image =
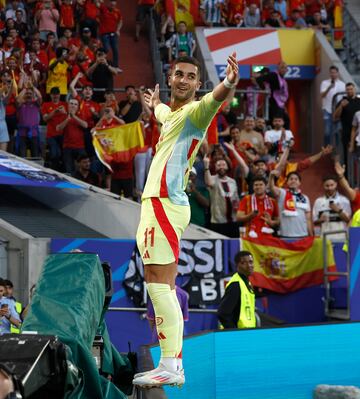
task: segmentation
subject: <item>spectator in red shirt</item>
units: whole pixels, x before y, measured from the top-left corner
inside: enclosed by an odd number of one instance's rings
[[[48,56],[45,50],[42,50],[40,44],[40,40],[36,39],[33,39],[31,43],[31,49],[34,50],[40,63],[41,63],[47,67],[48,67],[49,61]],[[25,60],[24,62],[25,64],[30,62],[29,55],[29,53],[26,53],[25,56]]]
[[[74,8],[72,4],[72,0],[59,0],[60,8],[60,18],[58,26],[59,26],[60,30],[59,29],[60,35],[61,36],[62,34],[64,29],[67,28],[73,30],[74,30],[75,26],[74,9]]]
[[[118,67],[119,63],[119,52],[118,45],[120,33],[120,30],[122,26],[122,15],[120,11],[116,6],[118,1],[114,0],[110,0],[108,7],[101,3],[100,10],[100,29],[99,29],[103,46],[107,53],[111,47],[113,58],[113,63],[114,67]]]
[[[44,51],[46,52],[48,60],[50,60],[54,58],[56,58],[56,38],[54,34],[55,33],[49,32],[47,36],[47,40],[45,44]]]
[[[19,37],[17,29],[15,27],[10,29],[8,35],[12,37],[14,39],[13,46],[14,48],[18,48],[24,50],[25,50],[25,44],[21,38]]]
[[[47,75],[46,74],[47,70],[46,66],[41,63],[37,57],[36,53],[33,49],[28,52],[30,62],[24,65],[24,68],[23,66],[25,72],[29,77],[34,85],[40,89],[44,88],[45,82],[46,84],[46,79]]]
[[[70,84],[69,89],[72,97],[77,99],[79,103],[79,114],[82,119],[87,122],[87,127],[85,130],[85,147],[87,154],[91,157],[95,156],[95,151],[92,144],[91,132],[89,131],[95,126],[95,122],[99,117],[100,109],[100,105],[96,102],[92,100],[93,92],[91,85],[84,86],[82,93],[82,97],[79,96],[75,88],[77,83],[79,79],[83,77],[83,73],[79,72]]]
[[[86,0],[85,4],[84,5],[83,20],[81,22],[80,29],[83,30],[85,26],[86,27],[90,28],[92,38],[96,38],[97,37],[97,33],[99,22],[101,1],[99,0]]]
[[[62,157],[63,133],[59,131],[55,128],[67,118],[67,104],[60,100],[60,91],[58,87],[52,87],[50,94],[51,101],[43,103],[41,110],[42,117],[47,126],[46,136],[49,153],[49,157],[50,167],[53,169],[59,170]]]
[[[57,132],[63,132],[63,159],[65,172],[69,173],[73,173],[75,169],[75,160],[81,155],[85,153],[84,129],[88,128],[87,122],[80,117],[79,112],[79,101],[75,98],[71,98],[68,103],[68,114],[64,120],[64,121],[57,125],[56,128]]]
[[[8,91],[12,87],[12,93],[7,102],[5,106],[6,122],[8,130],[9,136],[10,142],[9,140],[7,151],[13,153],[15,152],[14,143],[14,135],[17,128],[17,117],[16,112],[17,114],[16,101],[16,91],[14,85],[12,85],[12,76],[8,70],[4,70],[1,75],[1,85],[7,88]]]
[[[267,182],[264,177],[255,177],[253,180],[253,188],[254,194],[246,195],[240,202],[237,214],[237,221],[242,222],[246,228],[245,237],[257,238],[263,235],[270,235],[274,233],[274,229],[279,225],[279,211],[278,206],[275,200],[266,194],[266,188]]]

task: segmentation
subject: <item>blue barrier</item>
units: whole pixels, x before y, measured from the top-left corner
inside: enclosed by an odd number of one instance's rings
[[[135,246],[135,240],[91,239],[82,239],[53,239],[51,243],[51,252],[69,252],[74,249],[79,249],[85,252],[97,253],[102,261],[106,261],[111,264],[114,283],[114,294],[111,306],[122,307],[130,307],[135,306],[127,296],[123,284],[124,276],[128,268],[130,258]],[[257,305],[263,312],[281,319],[288,323],[314,323],[324,321],[324,306],[322,298],[325,294],[321,285],[306,288],[286,295],[274,294],[268,295],[267,301],[257,300]],[[133,350],[137,350],[140,345],[151,343],[151,334],[147,321],[142,318],[140,314],[127,312],[113,312],[107,314],[106,319],[112,341],[118,350],[127,352],[129,340],[131,341]],[[351,282],[352,286],[351,305],[351,320],[360,320],[360,259],[360,232],[360,228],[351,228],[350,233],[350,244],[352,263]],[[206,314],[197,314],[191,313],[190,318],[186,325],[187,335],[209,329],[215,329],[217,325],[216,315]],[[239,247],[239,240],[225,240],[223,245],[222,262],[225,273],[232,273],[229,264]],[[344,306],[346,292],[344,279],[339,279],[334,285],[333,294],[336,299],[336,306],[340,307]],[[334,252],[339,271],[345,271],[345,258],[342,249],[342,245],[335,245]],[[201,268],[202,264],[200,260],[193,259],[193,263]]]
[[[314,326],[286,327],[271,329],[226,331],[205,334],[185,339],[183,348],[186,383],[181,390],[169,387],[165,388],[168,398],[179,399],[310,399],[315,385],[322,384],[347,385],[360,385],[360,346],[358,342],[360,331],[360,323],[350,323],[346,324],[327,324]],[[152,347],[151,352],[155,365],[159,358],[159,347]]]

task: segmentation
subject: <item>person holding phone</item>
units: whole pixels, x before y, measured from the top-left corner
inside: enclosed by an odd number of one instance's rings
[[[325,232],[347,230],[347,226],[351,219],[351,208],[350,201],[344,196],[339,193],[337,189],[338,181],[337,177],[333,176],[327,176],[323,178],[323,185],[324,195],[316,199],[313,208],[313,217],[314,225],[320,227],[319,231],[321,235]],[[331,241],[345,241],[346,237],[344,233],[339,234],[333,234],[328,237]]]
[[[21,320],[19,314],[16,312],[13,300],[5,297],[4,295],[6,291],[6,285],[4,280],[0,279],[0,335],[7,334],[5,333],[10,333],[11,325],[15,325],[18,329],[21,325]]]
[[[333,65],[329,69],[329,79],[323,80],[320,87],[320,93],[322,100],[323,125],[324,129],[324,145],[333,144],[335,140],[337,145],[339,142],[339,137],[332,138],[333,122],[332,115],[333,99],[336,94],[339,93],[345,92],[345,83],[339,79],[339,71],[337,67]],[[341,98],[336,95],[336,99],[335,104]]]

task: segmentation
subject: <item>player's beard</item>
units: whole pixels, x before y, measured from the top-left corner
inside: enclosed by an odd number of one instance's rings
[[[194,98],[195,94],[195,90],[191,89],[189,89],[186,91],[181,91],[176,87],[175,87],[172,92],[174,100],[177,101],[184,102],[188,102],[188,100],[192,100]]]

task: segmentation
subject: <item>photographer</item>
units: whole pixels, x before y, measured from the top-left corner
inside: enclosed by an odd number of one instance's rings
[[[273,121],[273,129],[266,131],[264,139],[271,161],[275,161],[284,150],[287,147],[292,147],[294,143],[294,137],[291,131],[284,128],[284,121],[283,117],[279,116],[274,116]]]
[[[107,60],[106,50],[103,48],[98,48],[96,52],[96,59],[94,63],[90,66],[86,73],[88,77],[91,81],[95,90],[93,100],[100,103],[104,101],[104,92],[100,90],[96,92],[96,89],[101,89],[105,90],[108,89],[113,90],[114,82],[113,76],[120,72],[119,68],[112,66]]]

